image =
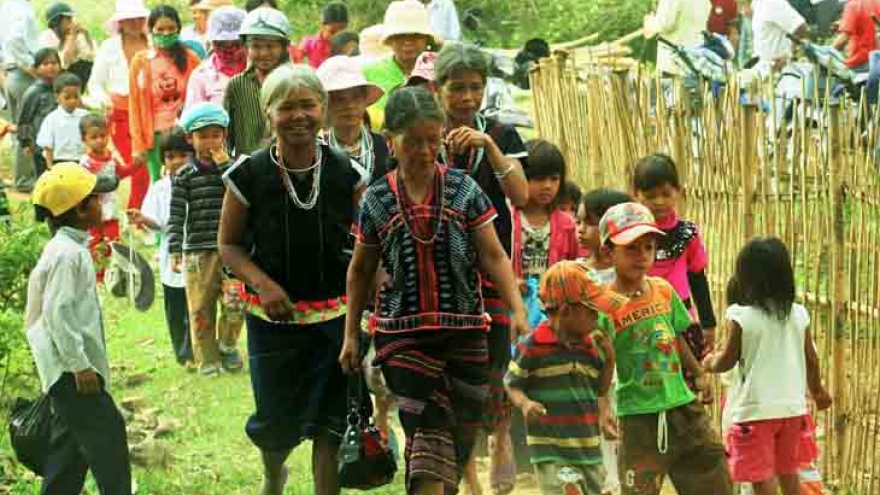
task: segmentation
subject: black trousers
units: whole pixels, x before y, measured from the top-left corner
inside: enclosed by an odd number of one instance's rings
[[[52,403],[53,417],[51,441],[51,450],[48,457],[40,495],[79,495],[83,489],[86,473],[90,468],[102,495],[131,495],[131,473],[125,423],[112,398],[102,387],[98,394],[86,396],[77,393],[74,376],[66,372],[52,387],[49,392]]]
[[[172,345],[177,363],[182,364],[193,359],[193,353],[190,336],[189,325],[189,315],[185,288],[180,288],[168,286],[163,284],[164,298],[164,305],[166,320],[170,333]]]

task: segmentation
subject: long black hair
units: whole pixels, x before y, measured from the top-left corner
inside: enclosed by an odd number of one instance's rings
[[[178,33],[181,31],[182,23],[178,11],[172,6],[165,4],[156,7],[151,10],[148,20],[148,26],[151,31],[157,22],[162,18],[169,18],[177,25]],[[166,50],[170,52],[175,65],[180,72],[185,72],[188,65],[187,48],[179,40]]]
[[[526,142],[525,146],[529,156],[523,162],[525,174],[528,180],[541,179],[553,176],[559,176],[560,180],[560,187],[552,204],[553,207],[557,206],[563,193],[567,178],[567,168],[565,160],[560,150],[555,144],[543,139],[536,138]]]
[[[728,303],[757,307],[781,320],[789,319],[796,294],[794,273],[788,249],[780,239],[773,237],[758,237],[748,242],[742,249],[737,257],[735,273],[728,285]]]

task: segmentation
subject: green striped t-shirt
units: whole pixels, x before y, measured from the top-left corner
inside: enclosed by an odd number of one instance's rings
[[[522,391],[528,398],[542,404],[548,413],[536,421],[527,425],[527,440],[532,464],[551,462],[572,465],[596,465],[602,462],[598,416],[598,399],[599,377],[604,366],[604,361],[599,350],[588,337],[576,346],[560,344],[549,322],[544,322],[521,342],[517,346],[504,381],[508,386]]]

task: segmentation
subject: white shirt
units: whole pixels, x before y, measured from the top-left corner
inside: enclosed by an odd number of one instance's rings
[[[429,13],[429,20],[432,30],[439,35],[446,41],[458,41],[461,37],[461,29],[458,14],[453,0],[432,0],[426,6]],[[426,4],[421,0],[411,0],[424,5]]]
[[[166,176],[151,185],[142,205],[142,213],[158,225],[162,234],[159,253],[160,277],[162,284],[170,287],[185,288],[184,275],[173,271],[169,249],[168,234],[171,202],[173,185],[171,177]]]
[[[646,26],[668,41],[678,46],[695,47],[703,44],[703,33],[707,28],[707,23],[711,13],[712,6],[710,0],[660,0],[655,13],[647,19]],[[684,71],[676,62],[676,56],[670,47],[658,41],[657,56],[657,69],[661,72],[677,75],[684,75]]]
[[[728,398],[733,423],[795,417],[807,414],[806,383],[805,332],[811,320],[807,311],[801,304],[794,304],[789,319],[782,321],[757,307],[734,305],[728,308],[726,318],[736,322],[742,330],[741,361],[739,365],[739,383],[735,394]]]
[[[31,1],[21,0],[6,0],[2,2],[3,8],[2,12],[3,18],[1,33],[3,48],[3,62],[6,67],[32,68],[34,60],[33,55],[40,49],[39,38],[39,30],[34,6]]]
[[[117,35],[108,39],[103,42],[97,52],[88,85],[90,102],[97,106],[109,107],[111,103],[109,94],[124,96],[129,96],[129,65],[124,53],[121,37]]]
[[[48,114],[40,127],[36,141],[37,146],[51,149],[53,153],[53,160],[78,162],[85,151],[80,130],[80,121],[89,113],[85,109],[77,108],[70,114],[60,106]]]
[[[26,318],[27,338],[35,359],[43,390],[47,392],[65,372],[73,373],[93,369],[104,379],[105,385],[109,388],[110,374],[101,309],[96,287],[96,274],[92,259],[87,247],[90,237],[86,232],[63,226],[45,247],[37,264],[29,278]]]
[[[804,18],[791,6],[787,0],[753,0],[752,6],[753,12],[752,22],[753,36],[753,52],[760,60],[757,70],[763,75],[769,74],[775,61],[779,59],[788,60],[792,57],[792,42],[785,36],[794,34],[805,22]]]

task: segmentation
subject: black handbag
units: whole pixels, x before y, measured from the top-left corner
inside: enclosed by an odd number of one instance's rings
[[[370,490],[392,483],[397,470],[397,464],[387,438],[374,424],[369,411],[371,407],[363,407],[370,398],[365,397],[363,378],[361,375],[351,375],[348,380],[348,391],[349,413],[347,417],[347,425],[337,457],[338,461],[338,480],[340,487],[361,490]]]
[[[46,461],[50,447],[52,423],[51,401],[48,395],[43,394],[34,401],[18,399],[13,409],[8,426],[12,447],[19,462],[38,475],[43,475]]]

